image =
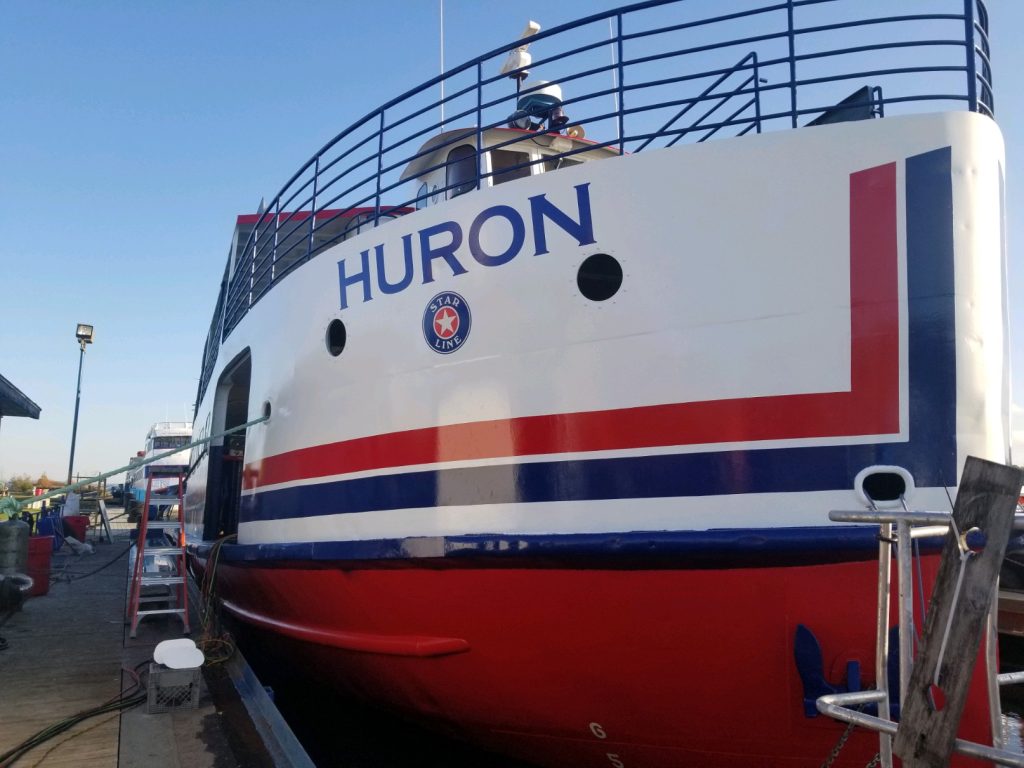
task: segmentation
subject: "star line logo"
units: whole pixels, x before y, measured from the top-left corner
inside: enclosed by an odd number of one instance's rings
[[[422,326],[425,341],[436,353],[449,354],[457,350],[465,343],[471,329],[471,316],[468,304],[462,296],[449,290],[432,297],[424,312]]]
[[[457,332],[459,324],[458,319],[458,315],[448,306],[438,309],[434,316],[434,328],[435,332],[440,338],[445,339],[451,338]]]

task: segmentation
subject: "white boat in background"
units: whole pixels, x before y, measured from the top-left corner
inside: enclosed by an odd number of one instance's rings
[[[189,450],[183,450],[146,465],[127,470],[125,481],[126,493],[138,502],[144,501],[147,484],[152,478],[152,492],[161,491],[177,484],[179,476],[187,475],[189,462]],[[189,444],[192,434],[192,424],[187,422],[157,422],[152,425],[146,436],[144,449],[137,454],[138,460],[146,460],[163,453]]]

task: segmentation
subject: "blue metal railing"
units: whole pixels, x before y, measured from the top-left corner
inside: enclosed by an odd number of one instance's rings
[[[923,0],[910,6],[912,13],[870,17],[856,0],[761,0],[759,7],[728,10],[732,3],[700,4],[687,0],[647,0],[540,32],[528,40],[533,58],[529,76],[561,85],[564,109],[595,143],[563,152],[565,157],[603,147],[631,153],[711,138],[798,127],[816,120],[859,88],[869,86],[874,115],[955,108],[994,114],[987,11],[982,0]],[[346,236],[334,222],[366,209],[375,226],[424,202],[425,195],[446,194],[454,185],[420,194],[399,177],[406,165],[473,137],[477,152],[477,185],[488,183],[482,160],[484,130],[506,126],[517,102],[517,79],[498,72],[509,51],[521,44],[516,40],[448,71],[379,106],[326,143],[282,186],[229,263],[227,281],[211,327],[197,401],[203,396],[216,360],[216,349],[260,298],[296,267]],[[460,129],[423,151],[420,145],[442,132],[441,107],[446,127]],[[489,146],[486,151],[523,141],[519,134]],[[418,176],[446,166],[443,161],[422,170]],[[444,97],[434,96],[443,83]]]

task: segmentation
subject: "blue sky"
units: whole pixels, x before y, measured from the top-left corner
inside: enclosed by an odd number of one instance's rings
[[[6,0],[0,36],[0,372],[42,407],[41,420],[4,419],[0,431],[0,478],[23,473],[61,478],[67,470],[78,352],[73,336],[78,321],[96,326],[96,342],[86,353],[75,471],[105,471],[125,463],[140,446],[151,422],[190,419],[205,337],[236,214],[253,211],[262,197],[269,199],[298,166],[334,134],[381,103],[438,73],[438,0],[400,0],[388,4],[327,2],[70,2]],[[997,116],[1006,139],[1011,297],[1024,287],[1017,244],[1024,242],[1024,216],[1018,202],[1024,195],[1024,110],[1014,81],[1024,68],[1024,52],[1013,32],[1024,28],[1024,5],[1014,0],[990,0]],[[446,61],[452,66],[515,37],[530,17],[548,28],[617,3],[525,0],[517,3],[445,1]],[[1024,404],[1024,307],[1015,306],[1011,317],[1015,402]]]

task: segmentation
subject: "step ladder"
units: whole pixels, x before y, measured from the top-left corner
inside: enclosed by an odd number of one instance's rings
[[[147,480],[145,499],[138,525],[138,535],[136,543],[136,555],[130,587],[128,610],[131,638],[135,638],[140,619],[153,615],[177,615],[182,621],[184,634],[190,634],[186,577],[184,523],[184,499],[183,476],[178,474],[178,496],[161,496],[152,494],[152,477]],[[147,540],[149,530],[163,530],[175,543],[155,545]],[[176,519],[164,519],[164,509],[177,505]],[[159,557],[170,559],[171,568],[162,571],[155,560]],[[145,594],[143,589],[157,587],[163,588],[159,594]],[[149,520],[150,505],[157,507],[156,520]],[[154,561],[155,571],[146,569],[146,557]],[[143,608],[154,603],[166,603],[168,607],[156,608]]]

